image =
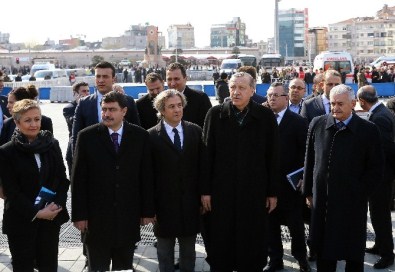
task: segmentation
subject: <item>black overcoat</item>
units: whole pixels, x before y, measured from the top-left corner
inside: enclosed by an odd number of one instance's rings
[[[276,120],[271,110],[256,103],[251,100],[249,104],[249,111],[244,119],[244,123],[241,127],[233,115],[231,100],[210,109],[205,120],[204,133],[204,141],[207,147],[209,171],[209,178],[202,189],[202,195],[211,195],[212,210],[211,215],[211,221],[208,227],[210,251],[208,258],[209,263],[217,269],[227,270],[254,269],[262,269],[264,265],[267,215],[266,198],[270,196],[276,196],[277,192],[276,188],[278,181],[278,128]]]
[[[312,245],[324,259],[335,260],[346,260],[363,261],[366,241],[367,206],[368,196],[382,179],[383,157],[379,132],[377,127],[372,123],[353,114],[352,118],[348,125],[341,130],[337,130],[334,117],[330,115],[319,116],[313,119],[309,127],[305,162],[304,189],[305,196],[313,196],[312,220],[310,229]]]
[[[72,192],[72,222],[88,220],[89,239],[86,243],[93,245],[97,243],[101,245],[118,246],[130,245],[140,240],[140,217],[154,217],[152,166],[148,132],[142,128],[124,121],[123,132],[118,153],[116,153],[110,137],[108,128],[101,123],[93,125],[82,130],[78,135],[75,157],[74,156],[71,186]]]
[[[177,150],[172,141],[169,137],[162,122],[149,130],[151,142],[154,172],[155,188],[155,202],[157,222],[154,228],[155,236],[168,238],[170,237],[191,236],[199,233],[200,200],[199,185],[205,173],[204,166],[205,165],[204,146],[202,140],[202,132],[201,128],[194,124],[186,121],[182,121],[184,139],[182,151]]]

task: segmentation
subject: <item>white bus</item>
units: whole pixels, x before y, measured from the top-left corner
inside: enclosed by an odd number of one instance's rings
[[[314,62],[314,71],[322,69],[324,71],[330,69],[334,69],[340,72],[342,71],[346,73],[346,79],[345,83],[353,83],[353,79],[354,65],[352,57],[350,53],[346,52],[324,51],[315,57]]]
[[[282,55],[280,54],[265,54],[261,56],[261,58],[259,64],[261,67],[262,68],[266,69],[269,73],[271,72],[273,68],[283,67],[284,65],[284,59]]]

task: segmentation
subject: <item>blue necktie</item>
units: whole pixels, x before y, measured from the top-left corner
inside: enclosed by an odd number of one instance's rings
[[[174,144],[178,150],[181,150],[181,142],[179,134],[177,129],[175,128],[173,128],[173,131],[175,135],[174,136]]]
[[[343,128],[345,125],[341,120],[340,123],[339,121],[336,125],[339,130]]]
[[[118,133],[115,133],[115,132],[111,134],[111,138],[113,143],[115,152],[117,153],[119,149],[118,137]]]

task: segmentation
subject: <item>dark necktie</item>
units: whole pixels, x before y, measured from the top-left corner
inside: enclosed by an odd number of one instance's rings
[[[177,129],[175,128],[173,128],[173,131],[175,135],[174,136],[174,144],[178,150],[181,150],[181,142],[179,134]]]
[[[339,121],[336,125],[339,130],[343,128],[345,125],[341,120],[340,123]]]
[[[117,153],[119,149],[118,137],[118,133],[115,133],[115,132],[111,134],[111,137],[113,144],[115,152]]]

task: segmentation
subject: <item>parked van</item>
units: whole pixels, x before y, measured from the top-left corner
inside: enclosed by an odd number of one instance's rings
[[[346,73],[346,79],[345,83],[353,83],[353,76],[354,66],[352,57],[350,53],[346,52],[324,51],[315,57],[314,62],[314,71],[322,68],[324,72],[329,69],[333,69],[340,72],[341,70]]]
[[[66,70],[62,69],[53,69],[51,70],[40,70],[35,72],[34,75],[35,76],[37,81],[51,79],[55,79],[63,77],[67,78],[67,75]]]
[[[220,73],[224,73],[223,72],[227,73],[229,77],[234,73],[238,70],[237,69],[241,67],[242,65],[242,63],[240,59],[224,59],[221,64],[220,69]]]
[[[38,62],[33,65],[32,65],[30,73],[32,75],[34,75],[36,71],[43,70],[52,70],[56,68],[55,65],[49,62]]]
[[[378,58],[371,63],[370,62],[370,66],[379,68],[378,67],[390,65],[394,65],[395,63],[395,56],[382,56]]]

